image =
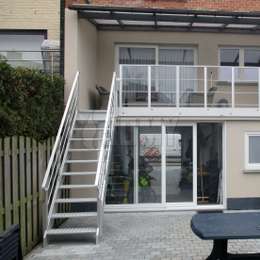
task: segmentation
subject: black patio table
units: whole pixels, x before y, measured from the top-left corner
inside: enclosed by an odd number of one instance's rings
[[[260,239],[260,213],[253,212],[243,213],[203,213],[197,214],[192,218],[191,223],[191,228],[195,234],[199,237],[204,240],[214,240],[212,252],[206,260],[244,259],[245,260],[260,259],[260,253],[252,254],[230,254],[227,252],[228,244],[229,239]]]

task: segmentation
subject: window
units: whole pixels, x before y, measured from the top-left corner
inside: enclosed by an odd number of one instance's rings
[[[239,49],[226,48],[222,48],[221,50],[220,48],[220,66],[239,66]]]
[[[246,170],[260,170],[260,132],[256,133],[246,133],[245,140],[245,166]]]
[[[245,48],[244,55],[244,64],[245,66],[256,67],[260,67],[260,49],[253,49],[247,48],[246,50]]]
[[[8,62],[14,67],[18,66],[22,66],[42,69],[42,57],[41,48],[42,44],[46,38],[46,31],[42,30],[38,31],[39,30],[26,31],[28,30],[0,30],[0,56],[5,57]]]
[[[193,49],[173,48],[160,48],[159,51],[159,64],[166,65],[194,65],[194,51]]]
[[[119,54],[118,63],[121,64],[151,65],[159,64],[163,65],[195,65],[195,49],[191,47],[164,47],[156,45],[154,46],[148,46],[119,46]]]
[[[229,66],[238,67],[236,66],[245,67],[249,67],[251,68],[235,69],[235,78],[237,82],[250,81],[258,81],[258,73],[257,69],[251,67],[260,67],[260,48],[244,47],[238,48],[228,47],[224,47],[220,48],[219,55],[219,62],[220,66]],[[224,68],[220,70],[220,80],[229,81],[231,77],[231,70],[226,70],[228,69]]]
[[[148,48],[128,47],[120,47],[119,52],[119,64],[135,64],[150,65],[155,64],[155,56],[156,56],[155,52],[155,48]]]

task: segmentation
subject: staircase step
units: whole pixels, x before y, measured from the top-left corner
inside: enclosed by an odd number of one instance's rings
[[[91,176],[96,175],[96,172],[88,171],[90,172],[64,172],[60,175],[65,176]]]
[[[52,214],[51,218],[53,219],[60,218],[74,218],[91,217],[95,217],[97,216],[97,212],[75,212],[71,213],[71,212],[69,213],[56,213]]]
[[[96,148],[97,149],[93,148],[87,149],[81,148],[83,149],[77,148],[79,149],[69,149],[68,152],[87,152],[96,151],[100,151],[100,149]]]
[[[66,163],[96,163],[99,161],[97,160],[66,160]]]
[[[59,198],[61,199],[57,199],[56,198],[55,203],[82,203],[97,202],[97,198]]]
[[[78,128],[76,127],[72,130],[75,131],[96,131],[94,130],[100,131],[105,129],[103,128]]]
[[[97,187],[93,184],[79,184],[81,185],[74,184],[74,185],[72,184],[70,185],[61,185],[60,184],[59,189],[79,189],[90,188],[94,188]]]
[[[55,235],[72,234],[96,234],[96,233],[98,229],[96,228],[60,228],[58,229],[50,229],[46,231],[46,234],[49,235]]]
[[[78,138],[74,137],[69,139],[71,140],[69,141],[100,141],[103,139],[101,138]]]

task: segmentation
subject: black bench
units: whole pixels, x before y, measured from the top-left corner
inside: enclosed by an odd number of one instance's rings
[[[256,254],[230,254],[227,252],[228,244],[229,239],[260,239],[260,213],[251,212],[249,213],[206,213],[198,214],[193,217],[191,221],[191,228],[195,234],[199,237],[204,240],[214,240],[213,247],[212,251],[210,255],[207,259],[210,260],[238,259],[250,260],[251,259],[260,259],[260,253]]]
[[[0,260],[21,260],[22,258],[22,254],[20,240],[19,230],[19,226],[18,225],[14,225],[4,232],[0,234]]]

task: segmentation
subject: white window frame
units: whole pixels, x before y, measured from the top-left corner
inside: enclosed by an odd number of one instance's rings
[[[246,132],[245,135],[245,170],[259,170],[260,172],[260,163],[249,163],[249,138],[252,137],[260,137],[260,132]]]
[[[239,67],[245,67],[245,51],[246,49],[259,50],[260,52],[260,46],[226,46],[222,45],[224,46],[219,46],[218,51],[218,66],[221,66],[221,50],[224,49],[238,49],[239,51]]]
[[[173,45],[147,44],[133,44],[135,43],[130,44],[126,43],[125,44],[121,43],[123,44],[116,44],[115,47],[115,70],[118,71],[119,65],[119,51],[120,47],[137,48],[151,48],[155,49],[155,64],[153,65],[159,65],[159,50],[162,49],[184,49],[193,50],[194,52],[194,65],[195,67],[198,63],[198,50],[196,46],[189,46],[178,44],[180,45]]]

